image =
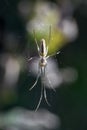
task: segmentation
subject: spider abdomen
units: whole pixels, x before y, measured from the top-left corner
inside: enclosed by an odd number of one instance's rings
[[[44,57],[43,56],[45,57],[47,54],[47,49],[46,44],[44,39],[41,39],[40,50],[39,54],[40,52],[40,56]]]
[[[47,64],[47,62],[45,58],[41,58],[39,63],[40,67],[45,67]]]

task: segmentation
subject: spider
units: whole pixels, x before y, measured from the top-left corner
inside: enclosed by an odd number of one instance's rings
[[[37,49],[39,56],[38,70],[38,74],[36,80],[29,90],[31,91],[36,85],[38,81],[39,77],[41,77],[41,93],[39,101],[37,106],[35,110],[36,111],[37,111],[41,103],[43,96],[44,95],[45,100],[48,105],[50,106],[49,102],[48,102],[46,93],[45,84],[45,76],[47,78],[49,83],[51,89],[52,88],[55,92],[55,90],[51,85],[51,84],[47,76],[46,75],[45,70],[46,72],[47,60],[48,58],[56,54],[48,55],[47,56],[48,52],[48,46],[46,44],[45,39],[41,39],[40,43],[40,47],[38,44],[36,39],[35,37],[35,41],[37,48]],[[33,59],[33,58],[32,56],[29,60],[29,61]],[[59,54],[59,52],[55,53],[58,54]],[[35,35],[35,32],[34,33]]]

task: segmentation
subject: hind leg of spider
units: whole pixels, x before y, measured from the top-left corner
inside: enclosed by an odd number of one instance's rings
[[[47,96],[45,86],[44,88],[44,96],[46,103],[50,106],[51,106],[47,99]]]
[[[36,80],[33,85],[29,88],[29,91],[31,91],[36,85],[40,76],[40,71],[38,71],[38,74]]]
[[[49,88],[50,88],[55,92],[56,92],[55,87],[54,89],[47,75],[46,76],[47,81],[48,79]]]
[[[49,79],[46,73],[45,76],[48,82],[49,86],[49,88],[51,88],[55,93],[56,91],[54,87],[53,89],[53,87],[50,80]],[[47,66],[46,67],[47,69]]]
[[[42,86],[44,90],[44,96],[46,103],[50,106],[51,106],[47,99],[46,89],[45,88],[45,83],[44,85],[45,79],[44,80],[45,76],[45,73],[46,65],[43,70],[44,71],[43,74],[44,72],[42,79],[43,77],[42,82]]]
[[[41,93],[39,101],[37,106],[35,110],[35,113],[37,111],[41,103],[43,96],[43,86],[41,89]]]

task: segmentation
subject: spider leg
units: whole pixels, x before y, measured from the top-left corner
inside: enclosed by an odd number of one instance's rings
[[[43,87],[41,87],[41,93],[39,101],[37,106],[35,110],[35,113],[37,111],[41,103],[43,95]]]
[[[39,48],[36,37],[35,30],[33,30],[34,37],[37,48],[38,52],[39,52]]]
[[[48,83],[51,89],[55,92],[56,92],[56,91],[51,84],[51,83],[47,75],[46,76],[46,77],[48,81]]]
[[[41,103],[43,96],[43,85],[42,85],[41,86],[41,93],[40,98],[37,106],[35,110],[35,113],[37,111]],[[41,84],[42,84],[42,75],[43,75],[42,71],[43,72],[42,68],[40,68],[41,76]]]
[[[50,44],[51,36],[51,24],[49,27],[49,35],[48,40],[48,44]]]
[[[30,61],[34,59],[34,58],[38,58],[36,56],[34,57],[32,57],[27,60]]]
[[[43,77],[42,82],[42,86],[44,90],[44,96],[46,103],[50,106],[51,106],[47,99],[47,96],[45,86],[44,82],[45,74],[45,69],[46,65],[43,69],[44,69],[43,72],[44,70],[43,74],[44,72],[42,79]]]
[[[60,51],[56,52],[58,53],[54,53],[52,54],[47,56],[46,59],[47,59],[60,53]]]
[[[33,85],[29,88],[29,91],[31,91],[36,85],[40,76],[40,71],[38,69],[38,74],[36,80]]]
[[[47,99],[47,96],[45,86],[44,88],[44,96],[46,103],[50,106],[51,106]]]
[[[55,92],[56,92],[55,88],[53,88],[53,87],[50,80],[49,79],[46,73],[45,76],[51,89]]]

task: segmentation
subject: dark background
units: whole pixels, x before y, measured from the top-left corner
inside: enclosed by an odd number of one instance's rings
[[[72,42],[61,48],[61,52],[57,57],[57,59],[59,63],[59,68],[61,68],[69,66],[73,66],[77,70],[78,74],[78,78],[74,83],[65,85],[65,84],[61,85],[58,89],[57,87],[57,92],[55,93],[51,91],[48,93],[50,93],[48,97],[52,105],[51,108],[47,106],[44,101],[41,103],[41,107],[47,108],[50,111],[54,113],[60,117],[61,123],[61,130],[86,130],[87,128],[87,17],[86,13],[82,10],[85,7],[82,5],[78,5],[75,9],[73,13],[73,16],[77,23],[79,31],[79,34],[75,41]],[[17,10],[17,6],[19,2],[18,0],[0,0],[0,53],[1,57],[4,53],[8,53],[11,55],[23,55],[26,50],[27,44],[27,34],[25,26],[25,21],[23,21]],[[38,101],[39,97],[39,88],[36,87],[33,92],[29,92],[27,87],[30,81],[32,82],[34,81],[32,76],[28,77],[28,71],[24,71],[20,73],[19,81],[18,79],[17,87],[16,91],[11,89],[12,90],[8,89],[7,90],[3,89],[3,85],[1,85],[0,86],[0,110],[1,112],[10,110],[16,106],[20,106],[29,109],[33,110],[35,105]],[[16,45],[12,45],[12,47],[8,47],[4,41],[5,36],[6,32],[11,32],[19,38],[19,43]],[[0,67],[0,80],[1,84],[3,79],[4,71],[3,67]],[[35,92],[38,91],[38,93]]]

